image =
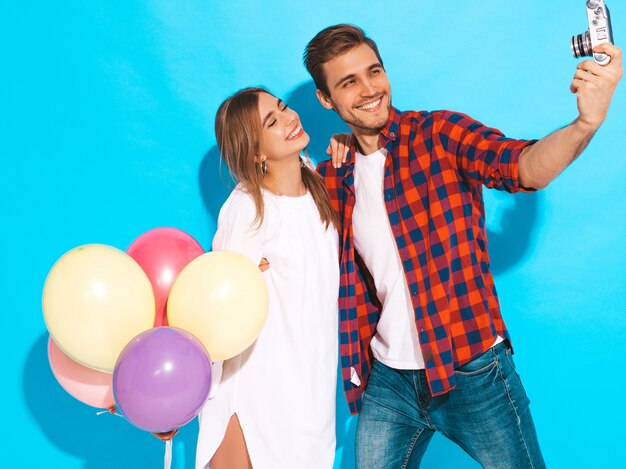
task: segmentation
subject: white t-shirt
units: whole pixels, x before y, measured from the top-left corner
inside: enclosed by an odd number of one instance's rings
[[[425,367],[419,344],[412,303],[396,242],[392,232],[383,196],[383,184],[386,156],[386,149],[380,149],[369,155],[356,154],[354,173],[354,182],[356,202],[352,218],[355,247],[365,262],[373,277],[377,291],[377,295],[383,306],[376,333],[371,342],[372,351],[375,358],[388,366],[398,369],[421,369]]]
[[[258,229],[252,225],[256,212],[252,197],[236,187],[221,210],[212,249],[234,251],[247,255],[256,265],[265,256],[271,265],[263,274],[269,291],[269,309],[267,321],[255,343],[240,355],[224,362],[221,380],[213,398],[208,400],[201,413],[196,460],[196,468],[204,468],[220,445],[231,414],[237,413],[254,469],[332,469],[335,452],[335,419],[338,336],[337,330],[339,277],[337,232],[332,225],[327,229],[321,222],[317,206],[309,193],[301,197],[276,196],[267,191],[263,192],[265,214],[262,225]]]

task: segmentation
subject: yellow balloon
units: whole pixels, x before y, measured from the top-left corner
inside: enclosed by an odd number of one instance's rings
[[[43,291],[43,304],[44,318],[49,331],[55,342],[67,356],[88,367],[111,373],[122,350],[136,335],[152,327],[155,316],[155,299],[149,279],[138,264],[124,252],[107,245],[92,244],[78,247],[68,252],[57,261],[49,273]]]
[[[167,315],[169,325],[187,330],[199,339],[205,346],[212,360],[216,361],[228,359],[240,353],[253,343],[261,330],[266,319],[269,303],[268,292],[264,279],[257,266],[245,256],[233,252],[221,251],[203,254],[189,263],[179,274],[171,290],[167,305]]]

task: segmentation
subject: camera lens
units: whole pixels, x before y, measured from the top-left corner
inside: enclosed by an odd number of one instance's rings
[[[589,30],[584,33],[572,37],[571,42],[571,47],[574,57],[577,58],[588,56],[592,56],[592,49],[590,35]]]

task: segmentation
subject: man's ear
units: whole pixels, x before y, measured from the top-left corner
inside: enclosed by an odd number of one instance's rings
[[[334,108],[333,104],[329,97],[326,96],[320,89],[316,89],[316,95],[319,101],[322,105],[325,108],[330,110]]]

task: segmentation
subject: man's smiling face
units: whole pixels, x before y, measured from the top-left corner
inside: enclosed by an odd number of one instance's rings
[[[323,106],[329,109],[334,109],[349,126],[355,134],[370,135],[378,134],[385,126],[389,117],[391,102],[391,93],[389,80],[383,67],[373,50],[366,44],[362,44],[323,64],[323,69],[330,96],[325,96],[319,89],[317,93],[318,97]]]

